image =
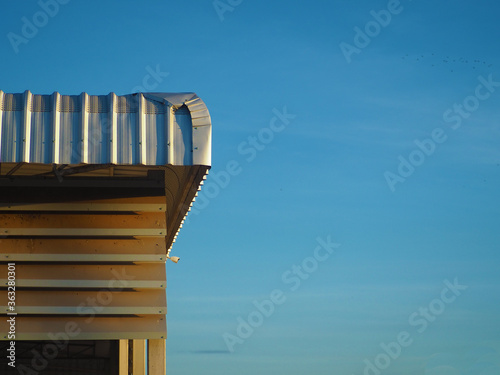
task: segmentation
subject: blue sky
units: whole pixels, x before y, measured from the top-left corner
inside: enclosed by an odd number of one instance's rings
[[[500,305],[499,242],[500,122],[499,4],[494,1],[409,0],[395,1],[218,1],[212,0],[119,2],[65,0],[34,32],[23,34],[23,17],[31,21],[42,8],[36,1],[7,2],[0,17],[1,89],[5,92],[61,93],[128,94],[140,86],[151,69],[159,72],[152,91],[169,92],[194,91],[206,102],[213,120],[213,168],[206,184],[214,192],[183,227],[172,253],[183,258],[179,264],[167,264],[168,312],[167,368],[169,374],[411,374],[497,374],[500,367]],[[269,300],[274,290],[282,293],[269,316],[260,315],[254,303]],[[314,257],[319,238],[340,244],[331,254],[323,249],[321,262]],[[247,324],[251,315],[257,320],[250,337],[237,336],[241,320]],[[215,179],[227,172],[228,161],[239,167],[226,185]],[[400,352],[390,357],[383,347],[401,339]],[[301,279],[293,265],[308,268]],[[346,55],[340,47],[348,45],[357,52]],[[285,123],[274,117],[288,112]],[[259,146],[251,146],[251,137],[257,137]],[[432,311],[426,319],[422,308]]]

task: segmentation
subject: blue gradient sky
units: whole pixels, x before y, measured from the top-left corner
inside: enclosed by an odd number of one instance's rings
[[[22,35],[23,16],[30,20],[42,9],[36,1],[5,2],[0,18],[0,88],[5,92],[53,93],[127,94],[142,84],[150,66],[164,73],[152,91],[194,91],[206,102],[213,120],[213,168],[205,187],[212,186],[211,193],[182,229],[172,252],[182,258],[178,265],[168,264],[168,374],[374,374],[365,362],[384,364],[381,344],[395,341],[405,331],[412,340],[380,373],[391,375],[499,374],[500,364],[499,184],[500,180],[500,87],[483,81],[500,82],[498,1],[402,0],[391,20],[362,48],[355,46],[356,27],[364,30],[375,12],[388,9],[388,1],[241,1],[219,17],[212,1],[71,1],[66,4],[15,51],[7,34]],[[282,291],[284,300],[248,338],[228,349],[223,334],[237,335],[238,318],[245,320],[256,308],[252,301],[268,300],[273,289]],[[314,254],[319,237],[342,245],[296,286],[289,273]],[[396,177],[402,158],[407,161],[412,154],[419,165],[391,190],[386,178],[388,171]],[[409,318],[430,305],[443,308],[424,329]],[[468,286],[450,303],[441,300],[446,281],[454,282]],[[292,117],[281,132],[269,132],[271,121],[284,107]],[[447,139],[420,153],[415,141],[424,142],[439,128]],[[230,161],[239,167],[228,183],[217,182],[215,176],[223,176]],[[343,42],[358,48],[348,63],[340,47]],[[272,134],[272,141],[252,147],[248,138]],[[455,118],[458,105],[469,110]]]

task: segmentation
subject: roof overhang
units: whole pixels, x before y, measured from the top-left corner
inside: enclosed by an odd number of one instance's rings
[[[0,186],[11,186],[42,183],[47,184],[76,184],[84,179],[91,181],[98,179],[116,184],[133,184],[147,183],[158,170],[164,178],[165,193],[169,208],[167,214],[168,229],[167,248],[170,248],[211,166],[211,121],[209,112],[203,101],[195,93],[142,93],[120,96],[113,94],[94,96],[83,93],[75,96],[61,95],[57,92],[50,95],[34,95],[28,91],[18,94],[6,94],[0,90]]]

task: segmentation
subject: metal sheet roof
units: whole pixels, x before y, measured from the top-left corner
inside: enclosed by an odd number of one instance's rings
[[[141,93],[119,96],[113,93],[97,96],[84,93],[77,95],[62,95],[56,92],[51,95],[35,95],[28,91],[16,94],[7,94],[0,90],[0,162],[55,164],[102,164],[125,165],[179,165],[183,166],[196,165],[211,166],[211,122],[210,115],[203,101],[195,93]]]
[[[57,178],[56,183],[68,186],[79,183],[79,178],[102,178],[113,179],[117,185],[135,183],[132,179],[146,179],[152,171],[163,171],[165,180],[165,192],[169,208],[167,214],[168,225],[167,250],[171,247],[211,166],[211,117],[205,104],[195,93],[139,93],[121,96],[111,93],[107,95],[62,95],[56,92],[51,95],[35,95],[28,91],[11,95],[0,90],[0,186],[23,185],[36,186],[38,180]]]

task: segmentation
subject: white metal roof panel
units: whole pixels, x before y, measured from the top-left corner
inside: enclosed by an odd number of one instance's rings
[[[80,95],[62,95],[56,92],[51,95],[35,95],[28,91],[16,94],[6,94],[0,90],[0,163],[80,164],[149,165],[211,166],[211,121],[209,113],[203,101],[195,93],[141,93],[119,96],[113,93],[97,96],[84,93]]]

